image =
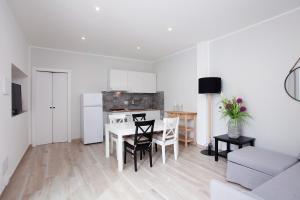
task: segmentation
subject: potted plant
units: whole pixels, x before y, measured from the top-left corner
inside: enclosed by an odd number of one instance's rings
[[[222,114],[222,118],[228,118],[228,124],[227,122],[228,130],[228,136],[231,138],[239,138],[241,134],[241,126],[246,120],[246,119],[251,117],[247,111],[247,109],[243,104],[243,99],[241,98],[237,98],[233,97],[232,99],[223,98],[221,102],[220,110]]]

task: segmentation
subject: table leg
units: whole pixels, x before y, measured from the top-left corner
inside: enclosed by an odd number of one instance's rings
[[[230,144],[231,143],[227,142],[227,152],[228,154],[231,150]]]
[[[105,149],[106,157],[107,159],[110,155],[110,148],[109,145],[110,147],[109,142],[110,142],[109,139],[110,138],[109,134],[109,130],[106,126],[105,129]]]
[[[118,139],[117,144],[118,142],[117,146],[118,144],[117,150],[117,154],[118,166],[118,170],[121,171],[123,170],[123,158],[122,154],[123,150],[123,142],[122,135],[118,134]]]
[[[251,141],[250,144],[252,146],[254,146],[254,141]]]
[[[188,136],[187,123],[187,119],[185,116],[185,147],[189,146],[188,145],[187,140],[188,140]]]
[[[243,146],[244,145],[239,145],[239,149],[241,149]]]
[[[193,129],[194,135],[194,145],[197,145],[197,133],[196,135],[197,131],[197,125],[196,120],[197,122],[196,115],[193,120],[194,120],[194,131]]]
[[[218,141],[219,140],[215,139],[215,161],[218,161]]]

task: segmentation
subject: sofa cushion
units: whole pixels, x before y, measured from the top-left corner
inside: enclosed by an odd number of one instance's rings
[[[249,146],[244,148],[236,150],[228,154],[228,160],[230,161],[261,172],[269,175],[274,176],[278,174],[288,168],[294,164],[298,161],[297,158],[291,156],[260,148],[256,147]]]
[[[298,162],[298,163],[294,165],[265,183],[253,190],[252,192],[266,200],[299,200],[300,198],[300,162]]]
[[[226,184],[216,180],[212,180],[210,184],[210,194],[211,200],[263,200],[262,198],[248,191],[241,190],[234,188],[229,184]]]

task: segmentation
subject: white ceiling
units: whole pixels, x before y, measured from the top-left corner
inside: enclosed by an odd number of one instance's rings
[[[8,0],[19,22],[31,45],[43,47],[62,49],[107,55],[134,58],[148,60],[155,60],[179,50],[189,47],[200,41],[209,40],[256,23],[300,6],[300,0]],[[95,12],[95,6],[100,6],[100,12]],[[167,29],[170,25],[174,30],[170,33]],[[82,35],[87,38],[85,41],[81,40]],[[138,45],[141,49],[137,50]]]

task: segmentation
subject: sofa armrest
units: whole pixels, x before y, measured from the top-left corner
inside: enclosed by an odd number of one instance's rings
[[[263,199],[255,195],[250,192],[243,192],[233,188],[219,181],[213,180],[212,180],[210,184],[210,188],[211,200],[263,200]]]

